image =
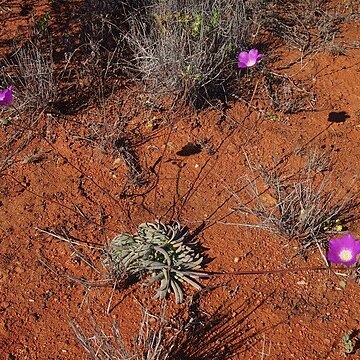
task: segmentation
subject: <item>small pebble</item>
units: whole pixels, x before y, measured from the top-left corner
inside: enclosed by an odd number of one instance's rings
[[[122,161],[122,159],[120,158],[116,158],[113,162],[112,167],[117,167],[121,165]]]
[[[16,266],[14,270],[15,272],[19,274],[24,272],[24,271],[20,266]]]

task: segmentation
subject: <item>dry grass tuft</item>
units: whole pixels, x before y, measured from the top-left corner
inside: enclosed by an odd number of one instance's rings
[[[166,328],[168,324],[164,317],[165,306],[163,306],[159,316],[151,315],[145,308],[143,315],[138,335],[130,345],[126,345],[121,333],[119,326],[114,322],[112,324],[112,333],[108,336],[103,329],[92,319],[89,326],[90,330],[87,332],[78,324],[74,322],[70,323],[71,327],[80,343],[89,354],[91,359],[98,360],[171,360],[171,354],[174,343],[175,336],[166,337]]]
[[[6,61],[5,67],[6,73],[4,76],[8,83],[14,84],[16,97],[16,104],[18,111],[27,113],[36,111],[40,111],[51,108],[52,104],[57,99],[57,94],[58,86],[55,74],[55,65],[52,56],[52,48],[50,39],[48,37],[48,49],[44,51],[44,46],[40,44],[40,39],[35,36],[33,39],[25,43]]]
[[[129,32],[125,35],[133,54],[132,60],[128,65],[129,69],[139,73],[144,81],[156,94],[171,93],[176,95],[178,103],[187,102],[200,107],[206,99],[216,98],[224,94],[227,81],[233,76],[235,68],[236,52],[248,43],[250,32],[250,22],[246,16],[244,1],[228,0],[207,0],[199,2],[194,0],[185,2],[177,0],[164,1],[159,0],[151,2],[130,13],[128,18]]]
[[[288,173],[278,167],[271,168],[261,165],[254,166],[249,161],[249,165],[256,176],[254,180],[248,180],[245,194],[233,194],[239,205],[237,211],[247,219],[244,225],[258,227],[273,232],[290,240],[298,240],[304,251],[316,243],[327,247],[327,239],[330,234],[347,230],[345,225],[357,218],[356,211],[360,204],[357,194],[351,194],[350,190],[346,191],[344,195],[340,195],[338,187],[331,181],[329,170],[331,161],[326,154],[312,153],[307,156],[304,165],[297,170],[293,169]]]

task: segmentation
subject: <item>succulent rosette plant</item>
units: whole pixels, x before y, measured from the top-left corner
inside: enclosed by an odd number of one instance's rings
[[[134,234],[124,233],[117,235],[112,241],[107,252],[107,259],[106,263],[117,278],[121,278],[124,270],[127,276],[133,276],[141,278],[142,273],[152,275],[146,285],[150,285],[155,282],[161,282],[154,297],[164,299],[169,292],[173,292],[177,303],[183,302],[184,296],[183,290],[181,284],[185,282],[200,291],[201,287],[197,280],[201,277],[208,277],[206,273],[199,271],[202,266],[203,258],[198,251],[198,244],[190,240],[187,228],[182,226],[177,222],[163,223],[159,221],[153,223],[144,223],[139,225],[137,233]]]

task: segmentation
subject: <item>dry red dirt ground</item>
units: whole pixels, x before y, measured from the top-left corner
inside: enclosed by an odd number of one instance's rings
[[[289,155],[296,160],[303,149],[316,148],[331,151],[333,160],[332,183],[341,192],[353,185],[352,192],[360,190],[358,182],[351,181],[360,174],[360,49],[347,49],[347,54],[341,57],[318,52],[293,66],[289,72],[311,80],[317,98],[316,111],[265,118],[256,110],[234,100],[225,112],[215,109],[181,115],[163,110],[134,112],[135,100],[126,107],[131,119],[129,127],[133,132],[142,134],[142,140],[136,143],[136,150],[149,185],[134,187],[127,176],[128,170],[123,161],[107,154],[100,146],[91,142],[86,128],[89,124],[103,121],[103,110],[92,107],[75,116],[57,116],[44,113],[37,118],[36,127],[25,146],[21,147],[0,175],[0,359],[87,359],[88,355],[79,343],[68,322],[86,323],[91,316],[108,331],[112,319],[116,320],[127,344],[138,333],[143,306],[155,313],[160,309],[160,301],[152,299],[155,288],[144,288],[137,283],[124,290],[114,290],[110,287],[90,287],[66,278],[66,274],[76,277],[95,280],[102,277],[77,256],[67,243],[49,236],[39,229],[45,229],[61,234],[67,233],[80,241],[101,245],[109,242],[117,232],[134,231],[139,222],[174,219],[194,230],[204,222],[205,227],[198,237],[211,261],[206,267],[207,271],[267,270],[324,266],[319,250],[312,248],[305,258],[299,255],[299,244],[260,229],[240,226],[244,220],[231,210],[237,205],[231,194],[240,188],[245,175],[255,177],[247,165],[245,154],[252,160],[260,159],[266,163],[276,162]],[[342,359],[344,355],[343,335],[360,331],[360,308],[359,285],[350,279],[344,288],[333,271],[309,271],[220,277],[200,281],[206,289],[193,299],[194,290],[188,287],[186,302],[176,306],[171,295],[167,305],[167,317],[175,323],[177,319],[191,317],[188,306],[198,301],[202,314],[213,315],[219,320],[212,325],[198,322],[198,336],[187,343],[184,359]],[[43,14],[51,10],[45,2],[30,2],[25,10],[14,1],[0,2],[2,56],[11,44],[12,39],[25,34],[34,14]],[[12,125],[0,127],[0,142],[5,144],[17,129],[29,126],[30,120],[17,117]],[[360,38],[360,22],[351,22],[342,29],[341,40],[349,43]],[[123,92],[106,100],[107,116],[114,116]],[[205,139],[207,143],[199,153],[181,152],[185,145]],[[98,252],[85,249],[102,271],[101,258]],[[330,112],[346,113],[340,122],[329,122]],[[282,51],[284,65],[299,55]],[[360,237],[359,222],[353,222],[348,230]],[[156,129],[148,124],[156,117],[157,121],[169,124]],[[14,149],[22,143],[20,139],[14,145]],[[358,352],[348,358],[359,358]],[[24,138],[31,133],[25,129]]]

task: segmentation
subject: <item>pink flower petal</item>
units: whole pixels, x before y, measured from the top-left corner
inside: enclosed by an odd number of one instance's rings
[[[239,62],[238,65],[239,68],[247,68],[248,67],[247,63],[241,62]]]
[[[242,53],[241,51],[238,57],[239,62],[246,63],[247,63],[247,62],[249,58],[249,54],[247,52],[243,51]]]
[[[251,49],[249,52],[249,58],[254,59],[256,59],[259,53],[257,49],[253,48],[255,49]]]
[[[0,92],[0,106],[8,106],[12,104],[13,102],[12,85],[9,86],[9,87]]]
[[[252,66],[254,65],[261,59],[263,55],[259,53],[257,49],[253,49],[249,51],[249,63],[251,63],[252,64],[248,66]]]

